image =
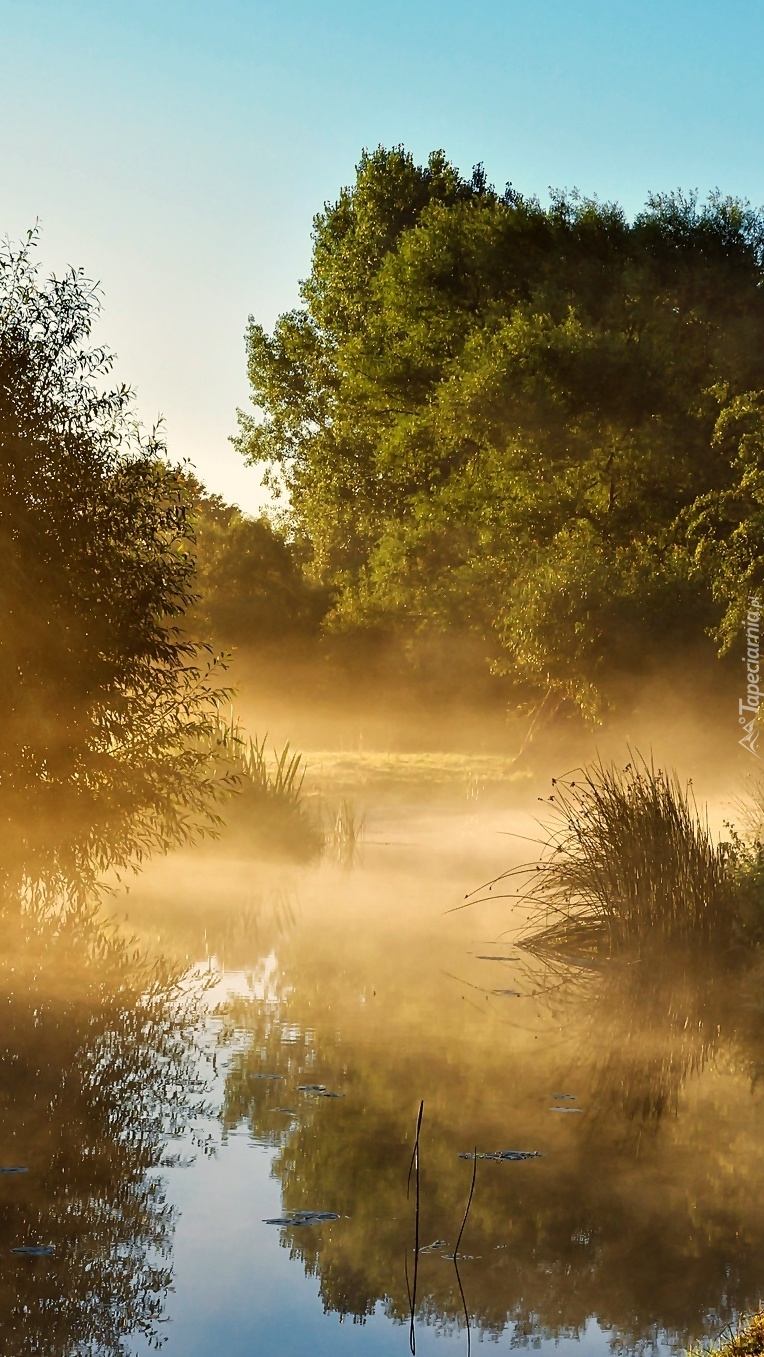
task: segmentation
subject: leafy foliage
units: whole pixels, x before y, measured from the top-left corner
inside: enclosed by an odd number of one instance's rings
[[[617,205],[557,194],[547,209],[510,189],[497,194],[479,168],[464,180],[439,151],[420,167],[403,148],[380,149],[361,157],[355,183],[315,218],[313,263],[298,310],[281,315],[271,336],[251,318],[247,337],[254,415],[242,415],[238,445],[248,461],[266,464],[273,485],[288,492],[288,529],[307,551],[312,572],[335,592],[333,624],[418,633],[430,629],[480,637],[485,653],[530,696],[553,692],[593,715],[607,696],[611,676],[697,642],[709,628],[726,647],[747,590],[764,579],[759,462],[764,439],[764,218],[744,203],[714,194],[704,203],[681,193],[653,196],[632,223]]]
[[[167,463],[159,434],[144,435],[134,421],[129,389],[106,385],[112,357],[89,341],[99,302],[92,286],[79,271],[41,281],[33,262],[34,232],[22,248],[0,251],[0,568],[3,580],[0,625],[0,675],[5,703],[0,744],[0,804],[6,861],[46,850],[52,836],[78,859],[100,866],[165,846],[215,819],[211,806],[220,789],[209,757],[221,693],[210,652],[190,642],[178,625],[191,600],[194,566],[189,494],[181,470]],[[83,843],[80,825],[89,825]]]
[[[195,499],[192,518],[196,547],[195,603],[189,611],[187,621],[189,629],[198,636],[211,637],[223,647],[259,647],[292,639],[315,637],[329,601],[325,590],[308,580],[302,570],[297,550],[267,517],[249,517],[217,495],[207,493],[190,477],[187,484]]]
[[[764,1310],[760,1310],[747,1318],[742,1318],[717,1347],[710,1349],[720,1357],[757,1357],[764,1352]],[[694,1354],[710,1350],[706,1348],[695,1348]]]

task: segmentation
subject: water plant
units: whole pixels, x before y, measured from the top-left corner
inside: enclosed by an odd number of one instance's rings
[[[692,1349],[689,1357],[757,1357],[764,1352],[764,1310],[760,1310],[746,1318],[741,1318],[734,1329],[728,1330],[717,1347],[710,1348],[705,1346]]]
[[[225,751],[225,756],[234,774],[240,778],[242,787],[251,787],[261,794],[263,798],[295,808],[299,806],[305,770],[301,754],[291,752],[289,741],[285,744],[280,754],[274,749],[272,763],[266,753],[267,734],[260,740],[244,735],[238,722],[229,724],[221,723],[219,729],[219,743]]]
[[[358,812],[352,801],[347,798],[342,798],[336,808],[323,808],[322,813],[325,847],[341,865],[352,866],[358,856],[365,833],[365,815]]]
[[[756,916],[764,917],[764,871],[760,846],[746,844],[732,829],[730,841],[716,841],[704,812],[699,811],[690,782],[684,786],[675,775],[636,755],[622,768],[601,761],[553,782],[538,861],[507,871],[498,881],[520,880],[521,889],[513,893],[530,905],[532,911],[525,945],[538,949],[600,951],[678,943],[684,945],[731,944],[743,933],[756,934]]]
[[[292,751],[288,741],[280,751],[274,749],[270,758],[266,752],[267,734],[259,739],[245,734],[239,724],[232,720],[220,723],[217,739],[226,765],[230,773],[234,787],[226,818],[229,829],[247,836],[253,846],[307,859],[322,850],[323,833],[320,825],[305,807],[302,791],[306,771],[302,755]]]

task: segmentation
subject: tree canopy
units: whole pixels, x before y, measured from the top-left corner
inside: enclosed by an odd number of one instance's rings
[[[762,456],[764,441],[764,217],[745,203],[714,193],[705,202],[682,192],[654,195],[632,222],[619,206],[569,194],[553,194],[550,205],[490,186],[479,166],[467,180],[438,151],[421,167],[404,148],[380,149],[362,155],[355,182],[314,218],[312,267],[299,308],[280,316],[271,335],[251,317],[246,337],[254,414],[240,416],[239,448],[250,462],[264,463],[287,497],[287,529],[304,548],[313,574],[334,592],[333,624],[397,632],[446,631],[479,636],[488,659],[531,697],[551,692],[594,714],[607,698],[611,677],[713,635],[721,647],[730,643],[750,592],[764,583]]]
[[[180,469],[168,463],[159,436],[142,434],[134,419],[129,389],[107,385],[112,357],[90,341],[98,306],[97,292],[80,271],[42,281],[33,261],[34,232],[23,247],[0,251],[0,671],[4,700],[0,747],[0,802],[6,854],[15,846],[20,856],[47,843],[53,823],[59,840],[65,826],[87,824],[85,853],[95,859],[124,858],[173,840],[207,815],[214,786],[209,757],[218,694],[208,672],[208,656],[183,635],[178,624],[191,599],[194,565],[189,493]]]
[[[256,647],[260,649],[274,642],[282,644],[291,637],[314,638],[327,607],[326,591],[306,578],[296,548],[266,516],[252,517],[224,501],[219,495],[209,493],[191,477],[188,483],[194,499],[191,523],[194,530],[196,571],[193,585],[197,598],[186,619],[196,635],[213,638],[221,647]]]

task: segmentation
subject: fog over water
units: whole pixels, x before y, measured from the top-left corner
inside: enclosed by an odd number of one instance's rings
[[[139,951],[114,958],[93,942],[88,963],[41,924],[24,965],[33,975],[21,1015],[18,974],[8,959],[3,981],[13,1022],[6,1028],[3,1165],[27,1170],[3,1176],[3,1248],[13,1263],[2,1292],[7,1332],[19,1335],[15,1351],[149,1354],[158,1339],[170,1355],[263,1351],[388,1354],[409,1351],[415,1262],[414,1342],[418,1353],[466,1348],[479,1340],[591,1352],[658,1346],[676,1351],[758,1303],[764,1247],[761,1153],[764,1026],[760,964],[538,958],[520,945],[528,912],[497,888],[464,909],[465,895],[535,852],[542,786],[554,753],[545,747],[513,763],[509,729],[504,753],[467,752],[457,727],[421,728],[417,751],[412,714],[366,713],[366,731],[406,729],[397,750],[358,736],[357,713],[347,713],[342,741],[340,713],[285,711],[292,726],[314,735],[303,794],[309,807],[350,801],[362,830],[351,852],[294,863],[237,833],[155,858],[116,885],[105,907]],[[682,731],[667,706],[667,731],[702,764],[697,795],[714,797],[713,814],[721,823],[741,782],[741,764],[698,740],[701,718]],[[420,1141],[419,1221],[407,1182],[420,1101],[424,1104]],[[456,1269],[452,1256],[468,1198],[476,1149],[476,1181]],[[19,1245],[55,1246],[52,1256],[8,1255]],[[501,728],[486,721],[482,745]],[[15,1093],[21,1068],[28,1098]]]
[[[429,703],[409,691],[333,693],[295,676],[242,660],[234,661],[238,713],[278,751],[289,735],[305,757],[302,805],[326,838],[297,857],[231,800],[220,805],[219,836],[145,858],[139,871],[109,872],[100,898],[41,842],[58,824],[51,802],[45,829],[4,850],[3,1050],[0,1246],[6,1259],[0,1318],[18,1353],[149,1354],[159,1341],[170,1355],[264,1351],[379,1354],[465,1350],[477,1341],[591,1352],[683,1347],[758,1303],[764,1242],[762,1145],[764,1033],[761,960],[752,958],[541,956],[526,948],[530,911],[507,882],[479,889],[518,863],[534,860],[549,812],[550,778],[598,756],[623,762],[639,751],[690,779],[715,831],[743,818],[750,758],[737,744],[731,687],[689,699],[668,676],[646,689],[628,720],[593,730],[559,720],[535,730],[490,703]],[[407,1184],[420,1102],[419,1207]],[[453,1256],[475,1168],[475,1185],[455,1267]],[[74,832],[62,803],[59,831]]]
[[[538,129],[591,92],[567,76],[596,64],[598,109],[624,100],[652,157],[659,109],[682,109],[683,128],[708,129],[707,67],[678,72],[674,46],[657,103],[636,54],[634,22],[524,23],[520,5],[454,15],[484,39],[464,47],[469,79],[456,80],[449,16],[322,13],[320,22],[275,13],[143,15],[140,3],[100,25],[86,3],[66,34],[52,12],[16,29],[14,115],[28,108],[9,205],[33,204],[0,247],[0,1357],[390,1356],[535,1348],[547,1354],[681,1354],[752,1318],[764,1295],[764,809],[760,701],[764,530],[764,211],[745,197],[747,177],[708,192],[668,126],[658,139],[684,171],[642,181],[624,129],[610,134],[624,172],[610,178],[597,136],[563,150],[576,174],[549,179],[517,116],[526,104]],[[461,93],[499,103],[516,132],[469,151],[470,128],[444,149]],[[52,136],[43,101],[19,97],[42,70],[59,131],[48,205],[32,203]],[[105,254],[106,212],[89,210],[86,161],[96,199],[133,203]],[[717,87],[739,32],[714,16]],[[429,85],[439,91],[424,123],[407,115]],[[357,92],[385,95],[364,129]],[[207,229],[227,199],[240,204],[222,232]],[[299,146],[335,122],[317,158]],[[683,87],[704,92],[693,124]],[[168,420],[151,416],[161,386]]]

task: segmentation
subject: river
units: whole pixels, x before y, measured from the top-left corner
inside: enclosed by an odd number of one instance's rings
[[[185,977],[179,986],[156,978],[154,1010],[119,980],[83,983],[75,960],[24,974],[6,964],[7,1044],[3,1061],[3,1165],[26,1171],[0,1176],[4,1264],[0,1298],[11,1353],[148,1355],[160,1343],[168,1357],[323,1354],[465,1353],[481,1343],[580,1353],[682,1348],[757,1304],[764,1284],[764,1005],[756,966],[705,969],[676,959],[596,963],[538,959],[521,946],[526,914],[499,887],[464,897],[533,850],[522,836],[536,832],[523,786],[485,792],[479,777],[352,784],[352,771],[341,788],[367,816],[356,852],[300,864],[256,858],[226,839],[156,860],[117,888],[106,908],[152,955],[170,957]],[[23,1245],[55,1248],[41,1257],[9,1253]],[[454,1252],[475,1171],[475,1184],[455,1263]],[[418,1170],[410,1170],[420,1104]]]

